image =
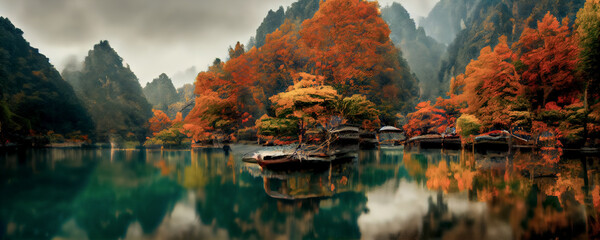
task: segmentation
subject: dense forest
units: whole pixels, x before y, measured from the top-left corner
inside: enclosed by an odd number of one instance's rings
[[[328,128],[342,123],[358,125],[373,131],[386,124],[403,128],[408,136],[456,131],[468,142],[471,136],[494,130],[507,130],[512,134],[536,139],[543,135],[569,146],[593,144],[600,138],[600,111],[598,81],[599,4],[592,0],[563,1],[559,0],[530,1],[440,0],[425,18],[413,19],[404,7],[397,3],[382,8],[376,2],[353,0],[300,0],[287,7],[269,11],[246,45],[238,42],[228,49],[228,57],[223,60],[216,58],[206,71],[198,73],[194,83],[176,89],[168,75],[162,74],[142,88],[136,76],[106,40],[102,41],[89,52],[81,67],[69,66],[59,75],[49,62],[23,39],[21,31],[2,17],[1,75],[2,143],[41,140],[47,142],[70,139],[89,140],[93,142],[136,141],[149,144],[180,144],[190,138],[195,141],[277,139],[282,143],[296,141],[307,129]],[[57,109],[41,108],[42,103]]]
[[[509,44],[519,41],[522,32],[527,28],[536,28],[537,24],[548,12],[557,17],[560,21],[565,18],[571,19],[571,24],[576,17],[576,13],[583,7],[584,0],[558,0],[528,1],[524,0],[522,1],[466,1],[463,9],[468,9],[461,16],[461,23],[464,22],[464,29],[458,33],[456,37],[448,47],[447,55],[442,61],[438,76],[440,81],[445,87],[449,87],[450,79],[455,76],[465,72],[466,67],[469,62],[478,57],[481,49],[487,46],[495,46],[498,42],[499,37],[506,36]],[[437,22],[455,22],[457,19],[450,18],[438,20]],[[447,3],[447,7],[457,7]],[[450,8],[446,11],[453,11]]]
[[[404,129],[412,136],[432,132],[442,132],[449,127],[456,127],[459,133],[466,139],[483,131],[498,129],[509,129],[511,133],[547,139],[554,146],[582,146],[588,144],[597,144],[600,132],[599,123],[600,106],[596,73],[598,50],[599,8],[596,2],[588,1],[578,13],[574,23],[565,17],[560,20],[548,11],[541,20],[536,22],[535,27],[525,26],[517,41],[510,46],[508,37],[503,35],[497,39],[497,44],[482,48],[478,57],[467,65],[465,73],[452,78],[447,98],[438,98],[434,105],[430,101],[419,103],[415,112],[408,115],[409,122]]]

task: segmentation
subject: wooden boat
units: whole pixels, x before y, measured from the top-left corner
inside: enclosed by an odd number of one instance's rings
[[[349,153],[333,155],[319,154],[308,154],[300,152],[286,155],[266,156],[258,155],[257,162],[261,167],[273,170],[283,170],[306,169],[322,169],[330,167],[333,164],[348,162],[356,158],[356,154]]]
[[[381,149],[386,148],[397,148],[402,147],[406,139],[407,138],[403,135],[404,131],[401,129],[391,126],[385,126],[380,129],[379,130],[378,138],[379,140],[379,144]]]
[[[310,144],[300,145],[293,151],[274,153],[260,153],[256,155],[256,162],[264,168],[275,169],[273,170],[295,169],[316,168],[329,167],[332,163],[343,162],[355,158],[356,152],[360,149],[358,148],[359,140],[359,128],[355,126],[344,125],[327,132],[326,140],[319,144]]]

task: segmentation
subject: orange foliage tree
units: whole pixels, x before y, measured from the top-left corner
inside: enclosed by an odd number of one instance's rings
[[[549,101],[556,101],[559,106],[564,106],[572,104],[576,100],[577,96],[580,92],[580,81],[576,76],[576,72],[579,50],[577,39],[570,31],[568,18],[563,19],[562,24],[552,15],[548,12],[544,17],[542,21],[538,22],[537,29],[525,28],[518,43],[522,55],[520,59],[525,66],[525,70],[522,75],[523,79],[527,86],[527,93],[530,99],[533,109],[538,109],[543,108]]]
[[[208,72],[199,73],[196,79],[196,86],[195,93],[197,96],[195,106],[186,118],[184,128],[189,131],[191,137],[196,141],[206,140],[210,137],[212,133],[218,133],[226,135],[231,135],[242,122],[247,122],[251,116],[246,112],[240,111],[244,104],[238,104],[238,100],[242,95],[240,94],[241,90],[235,84],[240,82],[230,82],[223,79],[223,64],[214,64]]]
[[[163,111],[159,110],[152,109],[153,113],[153,117],[149,119],[149,130],[153,133],[151,134],[155,135],[161,131],[168,128],[172,125],[172,122],[167,115]]]
[[[377,2],[373,2],[354,0],[332,0],[322,2],[319,10],[312,19],[304,21],[300,30],[301,46],[305,46],[310,56],[309,68],[317,74],[324,76],[328,85],[332,85],[342,95],[347,96],[358,93],[366,96],[386,112],[406,110],[418,93],[416,83],[410,74],[408,69],[403,69],[399,50],[395,48],[389,37],[390,31],[384,20],[380,17]]]
[[[266,42],[258,51],[257,57],[258,63],[257,68],[259,74],[258,87],[264,91],[264,95],[271,96],[284,91],[293,84],[293,75],[297,72],[305,71],[305,66],[308,58],[306,52],[300,45],[298,41],[299,37],[299,25],[287,19],[276,31],[266,36]]]
[[[173,120],[170,120],[166,114],[162,111],[153,109],[154,115],[149,121],[149,127],[154,137],[148,137],[144,145],[169,145],[180,146],[185,138],[186,140],[186,132],[183,127],[182,113],[178,112]]]
[[[520,77],[511,61],[515,56],[506,43],[506,36],[499,37],[499,43],[493,50],[489,46],[482,49],[478,59],[472,61],[468,65],[465,73],[458,76],[452,80],[450,92],[451,100],[456,106],[466,102],[466,107],[462,112],[475,115],[481,121],[484,128],[488,129],[493,127],[502,128],[509,128],[517,119],[526,117],[526,103],[520,97],[524,87],[519,83]]]

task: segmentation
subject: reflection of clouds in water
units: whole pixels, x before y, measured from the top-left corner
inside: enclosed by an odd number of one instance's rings
[[[358,223],[363,239],[373,239],[390,236],[398,236],[413,237],[418,236],[422,228],[422,217],[428,212],[428,198],[435,194],[428,191],[423,186],[419,186],[415,183],[402,180],[395,191],[391,189],[394,185],[393,182],[388,182],[383,187],[367,193],[368,202],[367,203],[368,213],[363,213],[358,219]]]
[[[215,224],[209,225],[202,225],[196,213],[195,205],[196,197],[193,192],[189,192],[188,197],[183,199],[176,204],[172,212],[165,217],[159,227],[154,232],[147,235],[144,234],[141,224],[137,221],[130,224],[124,239],[130,240],[161,239],[228,239],[228,232],[224,229],[216,229]],[[85,230],[78,226],[74,218],[62,224],[61,232],[51,239],[58,240],[84,240],[89,239]]]
[[[485,214],[487,210],[487,205],[483,202],[472,202],[468,200],[467,191],[462,193],[454,194],[445,198],[446,203],[450,212],[455,215],[475,215],[480,216]]]
[[[188,197],[183,199],[176,204],[172,212],[165,217],[160,225],[152,235],[144,235],[141,226],[138,222],[134,222],[129,227],[125,239],[228,239],[228,235],[226,229],[215,229],[215,225],[203,225],[196,214],[196,209],[195,205],[196,201],[196,197],[193,192],[189,192]]]
[[[85,240],[89,239],[86,232],[81,228],[80,228],[76,222],[75,218],[71,218],[71,219],[65,222],[61,227],[61,229],[57,235],[52,238],[54,240]]]
[[[466,192],[443,196],[444,208],[437,201],[438,192],[430,191],[423,185],[402,180],[396,190],[393,182],[389,181],[382,187],[367,193],[368,200],[367,205],[369,212],[362,214],[358,219],[358,223],[363,239],[397,238],[404,239],[417,239],[423,235],[424,221],[443,221],[448,218],[457,218],[457,224],[443,235],[448,239],[459,239],[463,237],[476,236],[488,239],[503,239],[512,237],[510,226],[488,219],[488,209],[486,203],[469,201]],[[432,211],[440,211],[440,209],[448,209],[442,212],[441,219],[425,219],[426,215]],[[430,209],[429,197],[433,202],[439,209]],[[469,221],[473,224],[463,224]]]

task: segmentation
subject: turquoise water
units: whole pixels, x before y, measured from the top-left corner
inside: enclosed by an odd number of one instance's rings
[[[233,146],[233,151],[227,154],[221,150],[167,151],[68,150],[46,149],[0,152],[0,239],[389,239],[533,239],[557,237],[564,239],[585,239],[599,237],[600,181],[598,157],[574,155],[557,157],[556,153],[474,153],[469,151],[401,150],[361,151],[357,160],[317,172],[274,172],[263,170],[257,165],[241,162],[241,156],[258,148],[250,146]]]

